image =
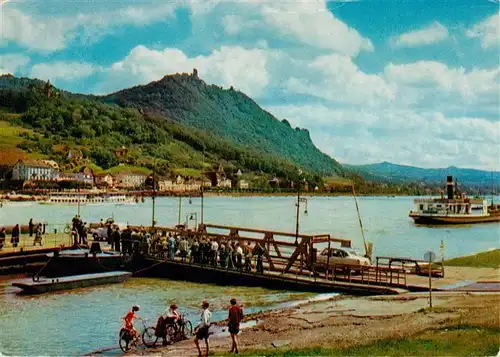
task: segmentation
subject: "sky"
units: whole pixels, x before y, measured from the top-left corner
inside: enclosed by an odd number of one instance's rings
[[[499,92],[500,69],[499,0],[493,0],[231,0],[78,0],[0,0],[0,72],[49,80],[59,88],[82,93],[105,94],[124,88],[157,80],[168,74],[190,72],[196,67],[205,82],[241,90],[279,119],[286,118],[292,125],[307,128],[316,147],[342,163],[363,164],[387,161],[394,163],[428,168],[454,166],[500,171],[500,139]]]

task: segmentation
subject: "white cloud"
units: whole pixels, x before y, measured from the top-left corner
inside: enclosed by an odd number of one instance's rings
[[[440,42],[448,38],[449,34],[447,28],[438,22],[435,22],[421,29],[404,33],[398,36],[391,39],[391,44],[396,47],[414,47],[433,44]]]
[[[252,96],[258,96],[267,86],[269,81],[267,69],[267,55],[263,50],[257,49],[249,50],[238,46],[234,47],[222,46],[219,50],[215,50],[208,56],[189,57],[178,49],[169,48],[159,51],[150,49],[144,46],[136,46],[125,59],[112,65],[109,73],[112,87],[105,90],[117,90],[124,84],[120,81],[125,77],[132,82],[126,84],[144,84],[162,77],[167,74],[182,72],[191,72],[194,67],[200,71],[200,76],[208,82],[228,87],[232,86]]]
[[[267,2],[262,6],[261,11],[265,21],[268,26],[274,27],[284,35],[289,35],[306,44],[320,48],[332,50],[350,56],[355,56],[361,51],[374,51],[373,43],[368,39],[361,36],[358,31],[350,27],[338,19],[327,9],[325,1],[315,1],[277,2]]]
[[[56,81],[58,80],[69,81],[90,76],[100,70],[99,68],[88,63],[56,61],[56,62],[35,64],[31,69],[30,77],[46,80]]]
[[[500,45],[500,17],[499,13],[497,13],[489,17],[477,24],[476,24],[466,31],[466,36],[470,38],[480,38],[481,46],[485,49],[496,46]]]
[[[133,25],[137,26],[164,20],[172,16],[177,5],[170,3],[155,6],[124,6],[117,5],[114,9],[103,11],[97,11],[93,7],[85,12],[77,13],[71,16],[60,14],[55,14],[51,16],[31,15],[13,7],[2,7],[2,35],[0,39],[0,44],[12,42],[28,49],[47,52],[62,50],[72,41],[78,38],[86,42],[93,42],[115,27],[122,25]],[[80,5],[84,7],[86,3],[76,3],[76,10]]]
[[[454,100],[461,104],[474,103],[480,100],[488,99],[498,103],[498,90],[500,82],[500,67],[489,69],[474,69],[467,72],[463,67],[451,68],[444,63],[432,61],[420,61],[412,63],[397,65],[391,63],[387,65],[384,71],[384,76],[389,82],[394,83],[400,87],[403,86],[411,87],[414,94],[421,94],[431,93],[435,95],[437,90],[446,95],[451,95]]]
[[[383,77],[375,74],[368,74],[363,72],[355,65],[350,57],[337,54],[330,54],[332,55],[320,56],[308,64],[304,64],[304,68],[300,77],[296,76],[292,76],[286,83],[286,87],[290,92],[302,94],[307,94],[337,102],[371,105],[370,106],[393,101],[396,95],[394,91],[386,82]]]
[[[0,75],[5,74],[14,74],[20,69],[29,63],[30,58],[24,55],[18,54],[9,54],[5,55],[0,55]]]
[[[46,51],[58,50],[64,48],[66,43],[74,37],[75,23],[65,18],[49,18],[42,19],[33,17],[15,9],[5,8],[2,11],[2,35],[0,39],[0,44],[12,41],[23,47]]]
[[[284,40],[289,47],[293,41],[296,47],[306,45],[316,49],[327,50],[350,56],[356,56],[362,51],[373,51],[374,47],[370,39],[364,37],[356,30],[340,20],[328,9],[325,0],[270,1],[249,1],[240,0],[231,2],[230,8],[226,2],[222,6],[214,7],[214,11],[222,11],[221,21],[225,35],[239,35],[244,34],[250,37],[260,36],[270,40]]]
[[[319,148],[342,162],[354,164],[370,163],[384,161],[427,167],[442,167],[451,165],[500,170],[499,163],[498,150],[494,150],[500,140],[500,126],[498,122],[492,122],[482,118],[466,117],[448,117],[439,112],[428,112],[418,113],[411,110],[389,110],[335,109],[322,105],[284,105],[265,108],[279,117],[287,118],[293,126],[308,127],[312,138]]]

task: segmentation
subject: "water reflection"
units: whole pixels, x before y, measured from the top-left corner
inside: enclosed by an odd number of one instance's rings
[[[172,302],[176,302],[182,311],[197,325],[200,303],[206,299],[210,301],[214,320],[225,319],[230,297],[235,297],[242,302],[248,314],[286,302],[306,299],[314,295],[306,293],[274,291],[262,288],[253,288],[222,286],[156,279],[133,278],[124,283],[73,290],[35,296],[22,296],[14,293],[10,285],[11,279],[4,279],[0,283],[0,289],[4,292],[0,297],[0,327],[3,332],[8,331],[8,338],[0,338],[0,352],[7,355],[70,355],[81,354],[95,349],[116,345],[118,332],[121,325],[121,318],[133,304],[141,305],[140,317],[149,318],[153,325],[157,318]]]

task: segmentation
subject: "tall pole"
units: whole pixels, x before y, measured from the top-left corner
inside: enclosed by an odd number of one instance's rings
[[[298,184],[297,190],[297,194],[296,213],[296,226],[295,245],[299,244],[298,243],[299,229],[300,211],[300,181],[298,181],[297,186]]]
[[[358,205],[355,192],[354,183],[352,185],[353,195],[357,212],[359,222],[363,240],[365,250],[365,254],[369,255],[368,254],[368,247],[365,238],[364,231]]]
[[[181,223],[181,209],[182,201],[182,197],[183,196],[179,195],[179,199],[178,214],[178,225],[182,224]]]
[[[432,256],[433,255],[429,254],[429,264],[428,268],[429,272],[429,304],[431,310],[432,308],[432,284],[431,280],[432,262]]]
[[[203,161],[201,184],[201,223],[202,227],[204,223],[204,177],[205,179],[204,172],[204,164],[205,154],[205,150],[203,150],[202,163]]]
[[[154,158],[153,171],[153,182],[152,201],[152,228],[156,227],[155,226],[155,204],[156,186],[156,178],[155,176],[156,162]]]
[[[80,216],[80,197],[78,194],[77,207],[77,215]],[[77,191],[79,194],[80,190],[80,186],[78,180],[77,182]]]
[[[493,174],[493,170],[491,173],[491,204],[493,210],[494,198],[494,187]]]

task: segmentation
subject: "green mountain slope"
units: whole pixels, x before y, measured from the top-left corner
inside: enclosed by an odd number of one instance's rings
[[[230,89],[226,90],[214,85],[208,85],[195,75],[180,74],[167,76],[156,82],[119,91],[103,98],[106,103],[115,103],[123,107],[130,107],[138,109],[141,113],[151,113],[168,117],[180,123],[186,124],[227,139],[236,144],[254,148],[261,152],[278,155],[298,164],[309,171],[324,175],[334,175],[342,172],[341,165],[315,147],[306,129],[292,128],[286,120],[280,121],[257,105],[253,100],[241,92]]]
[[[17,80],[0,75],[0,83],[5,83],[0,89],[0,120],[5,128],[9,127],[9,138],[2,150],[13,149],[20,149],[31,155],[39,155],[56,160],[61,164],[68,164],[66,158],[67,150],[73,148],[82,150],[89,163],[107,169],[119,163],[152,168],[154,161],[159,170],[165,173],[183,168],[192,168],[199,171],[209,169],[222,163],[230,173],[239,169],[294,179],[301,167],[281,156],[270,153],[263,153],[253,148],[235,144],[228,140],[206,132],[171,120],[163,116],[139,113],[136,109],[106,104],[88,97],[69,95],[45,83],[23,79]],[[118,160],[112,151],[123,146],[129,149],[126,155]],[[312,180],[314,173],[306,170],[306,176]],[[18,130],[17,127],[31,130]]]

